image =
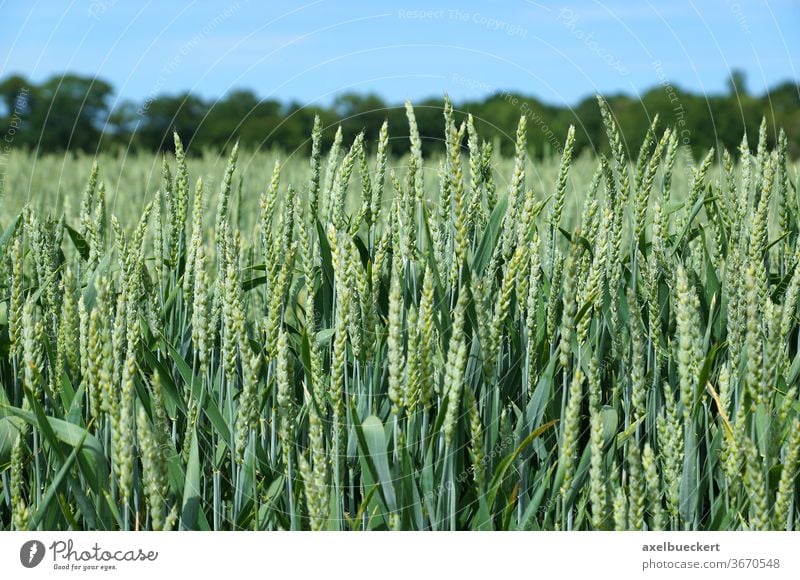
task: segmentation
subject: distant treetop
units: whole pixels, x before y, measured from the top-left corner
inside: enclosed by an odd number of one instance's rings
[[[38,85],[16,74],[0,80],[0,127],[4,147],[19,147],[38,151],[157,150],[169,150],[172,146],[171,132],[177,131],[192,154],[206,149],[221,150],[237,138],[247,148],[275,148],[306,153],[310,148],[310,135],[315,115],[319,115],[325,128],[322,145],[329,145],[339,124],[347,141],[361,132],[373,143],[385,118],[398,136],[406,125],[404,103],[388,103],[375,94],[342,93],[329,106],[307,105],[261,98],[250,90],[237,89],[216,100],[205,100],[191,94],[157,95],[140,102],[124,101],[112,109],[113,86],[104,80],[72,74],[57,75]],[[800,156],[800,85],[788,81],[759,96],[747,94],[744,74],[736,70],[730,74],[728,94],[704,95],[690,93],[665,81],[642,94],[641,98],[618,94],[606,96],[632,152],[636,153],[652,117],[658,112],[663,126],[673,126],[697,156],[712,146],[735,151],[744,131],[755,137],[761,118],[767,118],[771,143],[775,143],[778,127],[784,127],[789,137],[789,150],[794,159]],[[503,154],[513,153],[515,127],[522,113],[528,117],[528,144],[533,156],[542,156],[557,152],[570,123],[576,125],[576,150],[606,151],[608,146],[594,96],[589,96],[574,106],[552,106],[520,93],[496,92],[481,100],[455,103],[460,118],[471,112],[481,133],[498,143]],[[443,150],[443,98],[431,98],[414,103],[425,154]],[[393,139],[390,146],[394,155],[408,152],[408,139]]]

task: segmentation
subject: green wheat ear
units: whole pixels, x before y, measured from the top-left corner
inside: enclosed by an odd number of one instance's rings
[[[428,154],[429,109],[404,105],[406,123],[371,134],[347,122],[328,133],[326,117],[313,119],[308,154],[232,146],[221,160],[173,137],[175,156],[138,152],[124,159],[101,153],[93,160],[14,152],[5,184],[44,183],[55,166],[67,187],[40,187],[8,194],[0,215],[0,530],[445,530],[793,530],[799,523],[800,419],[797,406],[800,258],[793,136],[761,125],[754,152],[745,137],[738,149],[691,159],[680,129],[653,122],[639,136],[623,135],[609,103],[599,99],[599,114],[608,142],[580,155],[582,133],[566,126],[560,155],[541,157],[539,117],[522,116],[506,143],[485,140],[480,129],[500,119],[479,119],[446,99],[440,116],[442,152]]]

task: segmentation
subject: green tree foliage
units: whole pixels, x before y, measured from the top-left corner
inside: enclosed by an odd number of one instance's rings
[[[388,103],[375,94],[341,93],[327,107],[261,98],[251,90],[234,90],[216,100],[205,100],[193,94],[155,95],[141,102],[122,101],[113,105],[113,86],[97,78],[68,74],[55,76],[38,85],[17,74],[0,80],[0,121],[5,128],[13,121],[18,128],[12,145],[40,151],[115,149],[134,150],[170,150],[173,130],[196,152],[206,149],[221,150],[237,138],[243,146],[254,148],[279,148],[290,153],[309,154],[311,145],[309,136],[315,115],[319,115],[325,128],[322,138],[323,148],[331,143],[337,127],[341,126],[345,142],[350,142],[362,131],[367,142],[376,142],[383,120],[399,130],[406,126],[403,103]],[[800,86],[792,82],[782,83],[761,96],[747,93],[745,75],[740,71],[731,72],[726,93],[711,95],[693,94],[665,81],[636,97],[620,94],[606,97],[626,139],[625,146],[635,156],[653,117],[658,113],[662,127],[673,127],[680,141],[697,156],[711,147],[735,151],[744,131],[755,140],[761,118],[768,121],[768,144],[774,146],[777,135],[773,127],[783,126],[788,135],[800,136]],[[592,95],[572,106],[553,106],[521,93],[498,92],[478,101],[463,102],[455,109],[460,121],[471,112],[478,129],[506,155],[513,155],[516,124],[521,113],[529,117],[528,153],[536,157],[560,153],[564,145],[562,139],[571,123],[576,126],[575,151],[609,152],[601,118]],[[443,98],[432,98],[415,103],[424,154],[443,151],[444,120],[442,114]],[[394,154],[404,154],[408,148],[408,139],[399,136],[390,143]],[[800,143],[795,136],[788,144],[790,156],[800,156]]]

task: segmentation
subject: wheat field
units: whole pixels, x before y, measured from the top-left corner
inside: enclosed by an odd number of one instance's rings
[[[520,119],[514,159],[503,159],[475,131],[473,121],[444,104],[446,155],[424,160],[413,108],[407,105],[408,127],[391,129],[411,139],[411,154],[394,159],[386,124],[377,143],[335,141],[330,151],[321,151],[321,125],[313,127],[311,157],[231,150],[226,164],[210,154],[188,159],[176,135],[174,156],[71,158],[10,154],[0,214],[0,530],[786,530],[798,527],[800,277],[798,174],[782,131],[769,149],[765,124],[753,143],[691,160],[674,131],[654,123],[633,159],[606,103],[599,98],[611,153],[572,157],[573,129],[566,135],[561,158],[534,162],[526,157],[526,119]]]

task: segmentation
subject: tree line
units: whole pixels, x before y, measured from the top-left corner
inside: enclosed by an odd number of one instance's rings
[[[319,115],[324,125],[323,145],[329,145],[340,125],[346,142],[362,131],[373,144],[385,119],[393,129],[392,153],[401,155],[409,149],[408,140],[401,137],[406,121],[403,103],[389,103],[375,94],[342,93],[326,106],[259,98],[255,91],[236,89],[218,99],[206,100],[189,93],[156,95],[141,102],[114,100],[114,86],[102,79],[62,73],[37,84],[18,74],[0,79],[0,127],[5,151],[14,146],[38,152],[81,151],[163,151],[172,148],[171,132],[176,131],[193,152],[224,150],[235,139],[248,148],[276,148],[287,152],[308,153],[314,116]],[[654,115],[659,114],[663,126],[674,127],[680,139],[698,156],[711,147],[735,151],[745,131],[755,142],[762,117],[767,120],[770,145],[777,141],[777,128],[784,128],[789,138],[790,154],[796,159],[800,154],[800,84],[787,81],[758,96],[747,92],[743,73],[733,73],[726,92],[715,95],[694,94],[664,81],[638,97],[620,94],[606,96],[632,152],[636,152]],[[515,127],[521,114],[528,116],[528,141],[531,155],[542,156],[559,152],[570,123],[576,126],[576,151],[588,149],[603,152],[609,149],[595,97],[589,96],[572,107],[551,105],[519,92],[496,92],[483,99],[455,103],[460,116],[471,113],[481,134],[494,141],[504,155],[513,152]],[[413,103],[426,154],[443,149],[443,98],[430,98]]]

